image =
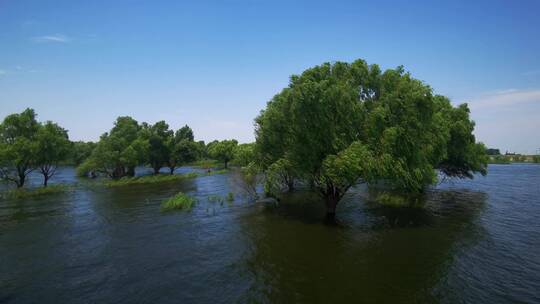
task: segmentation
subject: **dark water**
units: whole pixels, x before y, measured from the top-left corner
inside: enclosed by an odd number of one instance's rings
[[[21,201],[0,201],[0,302],[4,303],[228,303],[232,302],[307,303],[540,303],[540,165],[492,165],[488,177],[442,185],[426,194],[426,208],[388,208],[372,203],[372,193],[361,187],[352,190],[338,206],[338,224],[330,225],[324,222],[324,209],[317,197],[304,193],[288,196],[278,207],[254,203],[243,197],[234,174],[208,176],[167,185],[144,185],[110,189],[89,185],[80,185],[72,192]],[[198,197],[199,203],[191,212],[160,213],[160,203],[179,190]],[[237,193],[234,203],[208,201],[210,195],[225,195],[230,191]],[[56,181],[74,181],[72,168],[63,168]]]

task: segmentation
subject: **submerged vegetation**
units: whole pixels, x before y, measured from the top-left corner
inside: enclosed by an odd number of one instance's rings
[[[159,183],[174,182],[194,178],[201,175],[200,174],[193,172],[189,173],[176,175],[167,175],[163,174],[157,175],[152,175],[136,177],[124,177],[120,179],[114,180],[109,180],[104,182],[104,185],[111,187],[124,186],[142,184],[154,184]]]
[[[229,171],[225,169],[219,170],[214,170],[203,173],[192,172],[183,174],[179,174],[171,175],[167,174],[151,175],[136,177],[124,177],[120,179],[112,180],[107,180],[104,184],[109,187],[124,186],[142,184],[151,184],[173,182],[205,176],[217,174],[223,174]]]
[[[64,193],[71,190],[73,186],[65,185],[50,185],[47,187],[42,187],[30,189],[23,188],[19,188],[8,190],[3,193],[1,197],[8,199],[21,199],[53,194]]]
[[[161,206],[161,211],[184,210],[191,210],[192,208],[196,203],[197,202],[195,198],[191,197],[184,193],[180,192],[178,193],[172,197],[164,201]]]

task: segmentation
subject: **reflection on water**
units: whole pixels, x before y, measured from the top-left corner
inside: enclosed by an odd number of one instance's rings
[[[424,208],[405,208],[385,207],[374,202],[376,194],[362,186],[352,189],[338,207],[337,224],[325,223],[325,207],[316,195],[301,191],[287,196],[277,206],[255,203],[241,193],[243,189],[232,174],[208,176],[171,184],[107,188],[79,185],[72,192],[20,201],[0,201],[0,302],[14,303],[39,302],[44,303],[75,302],[194,302],[203,303],[264,302],[272,303],[385,302],[414,303],[418,302],[475,303],[540,302],[540,220],[540,166],[528,165],[504,166],[490,166],[490,175],[471,181],[457,181],[428,191],[423,197]],[[198,205],[190,212],[160,213],[160,203],[179,190],[197,197]],[[58,179],[75,183],[72,168],[62,168]],[[216,196],[225,197],[229,191],[235,193],[235,202],[208,199]]]

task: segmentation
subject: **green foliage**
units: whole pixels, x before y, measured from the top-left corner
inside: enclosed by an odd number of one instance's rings
[[[227,168],[229,163],[234,157],[236,148],[239,143],[235,140],[224,140],[217,142],[213,142],[209,144],[208,149],[209,155],[213,158],[218,160],[224,163],[224,167]]]
[[[170,160],[171,148],[168,144],[171,140],[174,134],[169,128],[168,124],[164,121],[160,121],[151,126],[144,123],[140,135],[141,139],[147,142],[148,149],[146,162],[154,169],[154,174],[158,174],[160,169]]]
[[[117,179],[126,176],[133,176],[135,166],[144,162],[147,158],[149,147],[149,142],[139,137],[139,132],[141,128],[137,121],[130,117],[126,116],[117,118],[116,122],[110,132],[102,135],[91,155],[81,166],[85,169],[83,170],[78,170],[80,173],[92,171],[102,173],[112,178]]]
[[[534,155],[533,158],[533,162],[536,163],[540,163],[540,155]]]
[[[349,187],[353,185],[361,178],[365,181],[369,181],[373,178],[376,167],[375,161],[368,148],[360,142],[357,141],[352,143],[349,147],[341,151],[335,155],[329,155],[323,160],[320,173],[317,177],[316,183],[320,188],[325,189],[332,186],[332,191],[340,198],[347,191]]]
[[[228,192],[226,199],[229,202],[233,202],[235,200],[234,193],[230,192]]]
[[[256,119],[256,136],[255,157],[267,175],[267,186],[283,185],[286,178],[300,179],[314,185],[326,199],[330,213],[349,187],[359,181],[382,182],[395,188],[413,192],[421,191],[436,181],[436,169],[451,177],[472,178],[475,171],[485,175],[487,159],[484,145],[476,143],[473,133],[474,124],[469,118],[469,110],[465,104],[454,109],[446,97],[433,95],[430,87],[413,78],[400,67],[382,73],[377,65],[368,65],[361,59],[350,64],[341,62],[328,63],[306,70],[299,76],[292,76],[288,87],[275,96]]]
[[[76,141],[78,142],[72,142],[69,151],[66,162],[68,164],[76,166],[76,167],[80,165],[88,158],[89,158],[93,150],[96,146],[96,143],[92,142]]]
[[[292,190],[295,176],[297,175],[294,166],[289,160],[284,158],[280,158],[267,167],[266,172],[266,176],[264,185],[264,189],[265,193],[275,196],[280,192],[281,192],[285,189]]]
[[[205,169],[207,169],[219,167],[220,163],[216,160],[210,159],[199,159],[201,160],[194,161],[188,164],[193,167],[197,167]]]
[[[489,158],[488,162],[490,163],[488,164],[510,164],[510,160],[507,156],[501,155],[496,155],[498,156],[493,156]]]
[[[255,144],[253,143],[249,143],[245,144],[239,144],[236,148],[234,152],[234,157],[232,162],[236,165],[241,167],[245,167],[246,166],[250,163],[255,160],[255,154],[254,150]]]
[[[166,144],[169,152],[166,163],[169,168],[171,174],[173,174],[176,167],[183,165],[195,160],[200,157],[200,144],[194,142],[193,132],[189,126],[186,125],[175,132],[174,136],[170,136]]]
[[[67,131],[51,121],[48,121],[39,128],[35,140],[37,144],[38,153],[36,156],[36,163],[39,168],[40,173],[43,175],[44,179],[43,185],[47,186],[49,180],[56,172],[58,164],[66,159],[69,153],[71,146],[68,136]]]
[[[4,179],[15,183],[18,188],[23,187],[28,174],[37,168],[44,177],[44,186],[47,186],[47,182],[54,174],[58,164],[66,159],[71,145],[66,130],[54,123],[49,121],[43,124],[37,122],[35,112],[31,109],[27,109],[19,114],[12,114],[6,117],[0,126],[0,177]]]
[[[161,211],[184,210],[190,210],[195,206],[196,202],[197,202],[195,198],[191,197],[186,194],[180,192],[163,202],[161,206]]]

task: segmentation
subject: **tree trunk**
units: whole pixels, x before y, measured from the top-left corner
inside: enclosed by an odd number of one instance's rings
[[[225,161],[224,164],[224,168],[227,169],[228,167],[228,161]]]
[[[333,219],[335,218],[336,208],[339,201],[339,197],[338,196],[333,194],[334,193],[328,193],[325,197],[325,201],[327,210],[326,215],[328,219]]]
[[[16,182],[17,188],[22,188],[24,186],[26,175],[23,173],[19,172],[19,180],[20,181]]]
[[[131,177],[135,176],[135,168],[134,166],[130,166],[130,168],[129,166],[126,174]]]
[[[162,167],[156,166],[153,167],[154,173],[155,175],[159,174],[160,168]]]
[[[169,168],[170,172],[170,175],[173,175],[175,170],[175,167],[171,167]]]
[[[293,192],[294,190],[294,179],[290,178],[288,179],[287,180],[287,184],[288,190],[289,192]]]
[[[48,174],[44,174],[44,181],[43,186],[46,187],[47,187],[49,178]]]

